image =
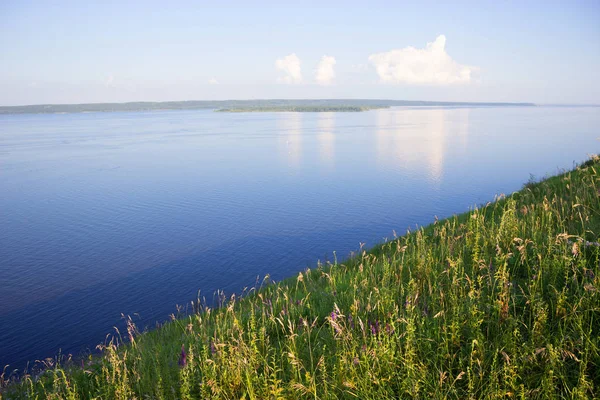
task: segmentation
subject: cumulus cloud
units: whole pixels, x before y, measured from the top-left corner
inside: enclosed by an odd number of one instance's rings
[[[317,66],[316,70],[315,79],[318,84],[323,85],[328,85],[332,83],[335,77],[334,65],[337,63],[334,57],[324,55],[321,59]]]
[[[220,83],[218,81],[217,79],[213,77],[214,78],[212,78],[207,82],[212,85],[216,85]]]
[[[278,82],[290,84],[297,84],[302,82],[302,76],[301,69],[300,60],[295,53],[293,53],[282,58],[276,60],[275,65],[276,69],[282,71],[284,74],[284,76],[278,78]]]
[[[445,50],[446,39],[445,35],[439,35],[434,42],[428,43],[424,49],[419,49],[412,47],[408,47],[370,55],[369,60],[376,70],[382,83],[397,83],[435,85],[466,84],[473,80],[473,74],[477,71],[477,67],[462,65],[452,59]]]

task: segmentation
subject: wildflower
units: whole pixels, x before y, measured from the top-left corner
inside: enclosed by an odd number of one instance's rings
[[[394,333],[394,329],[388,324],[390,323],[386,323],[385,329],[387,334],[390,335],[392,335]]]
[[[427,303],[425,303],[423,309],[422,313],[424,317],[425,316],[429,316],[429,309]]]
[[[210,341],[210,350],[212,355],[216,355],[215,354],[217,350],[215,345],[213,341]]]
[[[185,351],[185,347],[186,346],[182,345],[180,357],[179,362],[180,367],[185,367],[187,364],[187,355]]]
[[[351,329],[354,329],[354,322],[352,317],[353,316],[349,314],[347,318],[348,320],[349,326],[350,324]]]
[[[355,358],[354,356],[353,363],[355,366],[359,365],[359,360],[356,356]]]
[[[586,269],[585,273],[586,277],[587,277],[592,280],[595,278],[595,274],[594,273],[591,269]]]
[[[369,320],[369,325],[372,335],[377,335],[379,332],[379,322],[378,320],[374,322],[376,323],[371,323]]]
[[[334,322],[336,320],[337,316],[336,312],[334,310],[331,314],[331,318]]]

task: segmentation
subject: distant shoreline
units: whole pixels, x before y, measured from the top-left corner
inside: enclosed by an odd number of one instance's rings
[[[102,112],[114,112],[123,111],[128,112],[170,110],[199,110],[204,109],[225,112],[255,112],[259,111],[268,112],[288,111],[297,112],[356,112],[379,108],[386,108],[396,106],[419,106],[482,107],[530,107],[537,106],[533,103],[495,103],[416,101],[394,100],[354,99],[305,99],[299,100],[264,99],[260,100],[234,100],[212,101],[185,101],[151,102],[105,103],[25,105],[19,106],[0,106],[0,115],[7,114],[40,114]]]

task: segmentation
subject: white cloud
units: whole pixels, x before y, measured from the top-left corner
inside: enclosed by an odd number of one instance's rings
[[[321,59],[317,66],[315,77],[316,82],[321,85],[328,85],[332,83],[335,77],[334,65],[337,63],[334,57],[324,55]]]
[[[216,85],[220,83],[218,81],[217,79],[213,77],[214,78],[212,78],[207,82],[212,85]]]
[[[413,47],[407,47],[370,55],[369,60],[376,70],[382,83],[397,83],[435,85],[464,84],[470,82],[473,78],[473,73],[477,71],[477,67],[462,65],[453,60],[445,51],[446,37],[440,34],[434,42],[430,43],[423,49],[417,49]]]
[[[297,84],[302,82],[302,75],[301,71],[300,60],[295,53],[291,54],[275,61],[275,68],[283,72],[284,72],[285,76],[278,78],[278,82],[290,84]]]

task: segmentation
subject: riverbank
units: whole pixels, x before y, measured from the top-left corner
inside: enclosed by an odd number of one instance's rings
[[[594,160],[564,174],[536,183],[530,182],[522,190],[473,211],[441,221],[381,245],[346,262],[324,265],[279,283],[266,282],[240,299],[223,297],[220,309],[210,309],[195,301],[193,314],[173,321],[153,331],[139,334],[134,325],[102,347],[102,358],[52,367],[35,379],[27,376],[4,392],[6,398],[258,398],[470,398],[505,397],[540,398],[593,398],[600,395],[600,191],[600,161]],[[130,344],[117,346],[125,337]]]

